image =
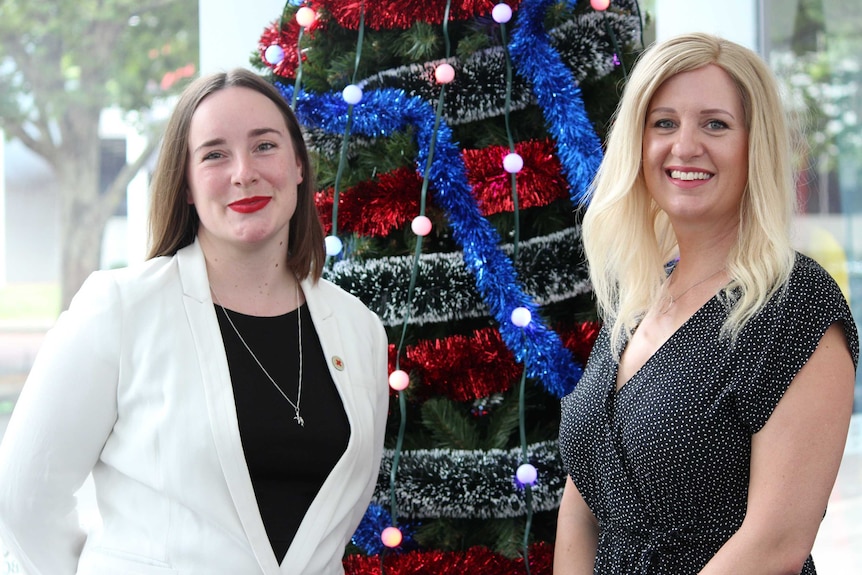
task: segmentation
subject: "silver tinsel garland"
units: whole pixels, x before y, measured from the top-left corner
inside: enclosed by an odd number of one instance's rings
[[[521,446],[512,449],[468,450],[438,449],[411,450],[400,453],[394,492],[400,515],[412,519],[445,518],[477,518],[482,519],[520,517],[527,514],[523,487],[518,484],[514,474],[522,462]],[[538,471],[537,483],[531,487],[533,512],[554,510],[558,508],[566,477],[558,451],[556,439],[527,445],[528,460]],[[387,506],[391,499],[389,478],[394,450],[385,450],[373,501]]]
[[[567,300],[590,291],[591,287],[579,248],[579,228],[572,227],[547,235],[520,242],[516,269],[524,284],[524,289],[539,306]],[[420,325],[489,316],[488,310],[475,288],[475,279],[465,266],[461,252],[421,254],[418,264],[418,279],[411,303],[410,324]],[[386,326],[403,325],[408,307],[407,294],[413,262],[413,255],[359,261],[355,259],[338,261],[323,276],[357,296],[377,314]],[[513,251],[513,244],[507,244],[500,247],[510,258]]]
[[[506,56],[502,47],[495,47],[476,52],[465,58],[454,57],[384,70],[357,83],[364,91],[383,88],[398,88],[413,96],[418,96],[428,101],[435,101],[440,89],[434,78],[434,71],[439,64],[448,63],[456,70],[455,82],[447,86],[447,104],[443,119],[450,125],[481,121],[489,118],[503,116],[505,109],[506,77]],[[589,12],[567,21],[549,32],[552,46],[557,50],[578,83],[588,77],[597,80],[612,72],[615,66],[606,49],[612,43],[607,36],[607,23],[621,44],[625,45],[635,40],[637,16],[608,11],[604,13]],[[512,80],[510,111],[518,111],[536,103],[529,84],[517,74]]]

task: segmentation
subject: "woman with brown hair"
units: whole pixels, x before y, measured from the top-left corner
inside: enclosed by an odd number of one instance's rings
[[[184,91],[168,123],[152,184],[151,249],[147,262],[126,269],[94,272],[48,335],[23,390],[0,448],[0,535],[30,575],[198,574],[202,575],[340,573],[343,550],[368,505],[377,477],[388,405],[387,338],[379,319],[355,298],[321,277],[324,260],[323,232],[313,202],[313,175],[299,123],[275,87],[250,71],[236,70],[199,79]],[[77,521],[74,494],[92,472],[102,526],[84,534]]]

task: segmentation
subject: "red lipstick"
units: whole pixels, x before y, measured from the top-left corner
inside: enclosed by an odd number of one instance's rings
[[[228,205],[229,208],[236,212],[246,214],[255,212],[261,210],[273,199],[270,197],[255,196],[255,197],[244,198],[236,201]]]

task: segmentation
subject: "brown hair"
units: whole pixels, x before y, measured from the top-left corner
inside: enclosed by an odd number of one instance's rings
[[[325,259],[324,234],[314,201],[315,186],[310,157],[303,136],[301,127],[294,113],[277,88],[260,76],[248,70],[239,68],[228,72],[216,73],[197,79],[184,90],[167,124],[152,181],[149,220],[150,247],[147,259],[173,255],[180,249],[193,243],[198,230],[199,219],[194,205],[187,203],[187,187],[186,176],[189,154],[188,139],[192,117],[199,104],[210,94],[231,87],[249,88],[265,96],[275,104],[284,118],[303,177],[297,188],[297,205],[290,222],[289,243],[290,248],[286,264],[299,279],[310,277],[316,282],[321,276]]]

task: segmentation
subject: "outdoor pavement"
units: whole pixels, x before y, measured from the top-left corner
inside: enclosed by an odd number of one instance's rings
[[[836,484],[830,499],[829,507],[815,543],[813,554],[819,575],[853,575],[862,573],[862,414],[856,414],[853,419],[845,453]],[[16,400],[44,336],[45,326],[0,326],[0,441],[5,430]],[[92,486],[89,481],[78,494],[80,514],[85,525],[98,520]],[[0,575],[26,575],[8,554],[0,541]]]

